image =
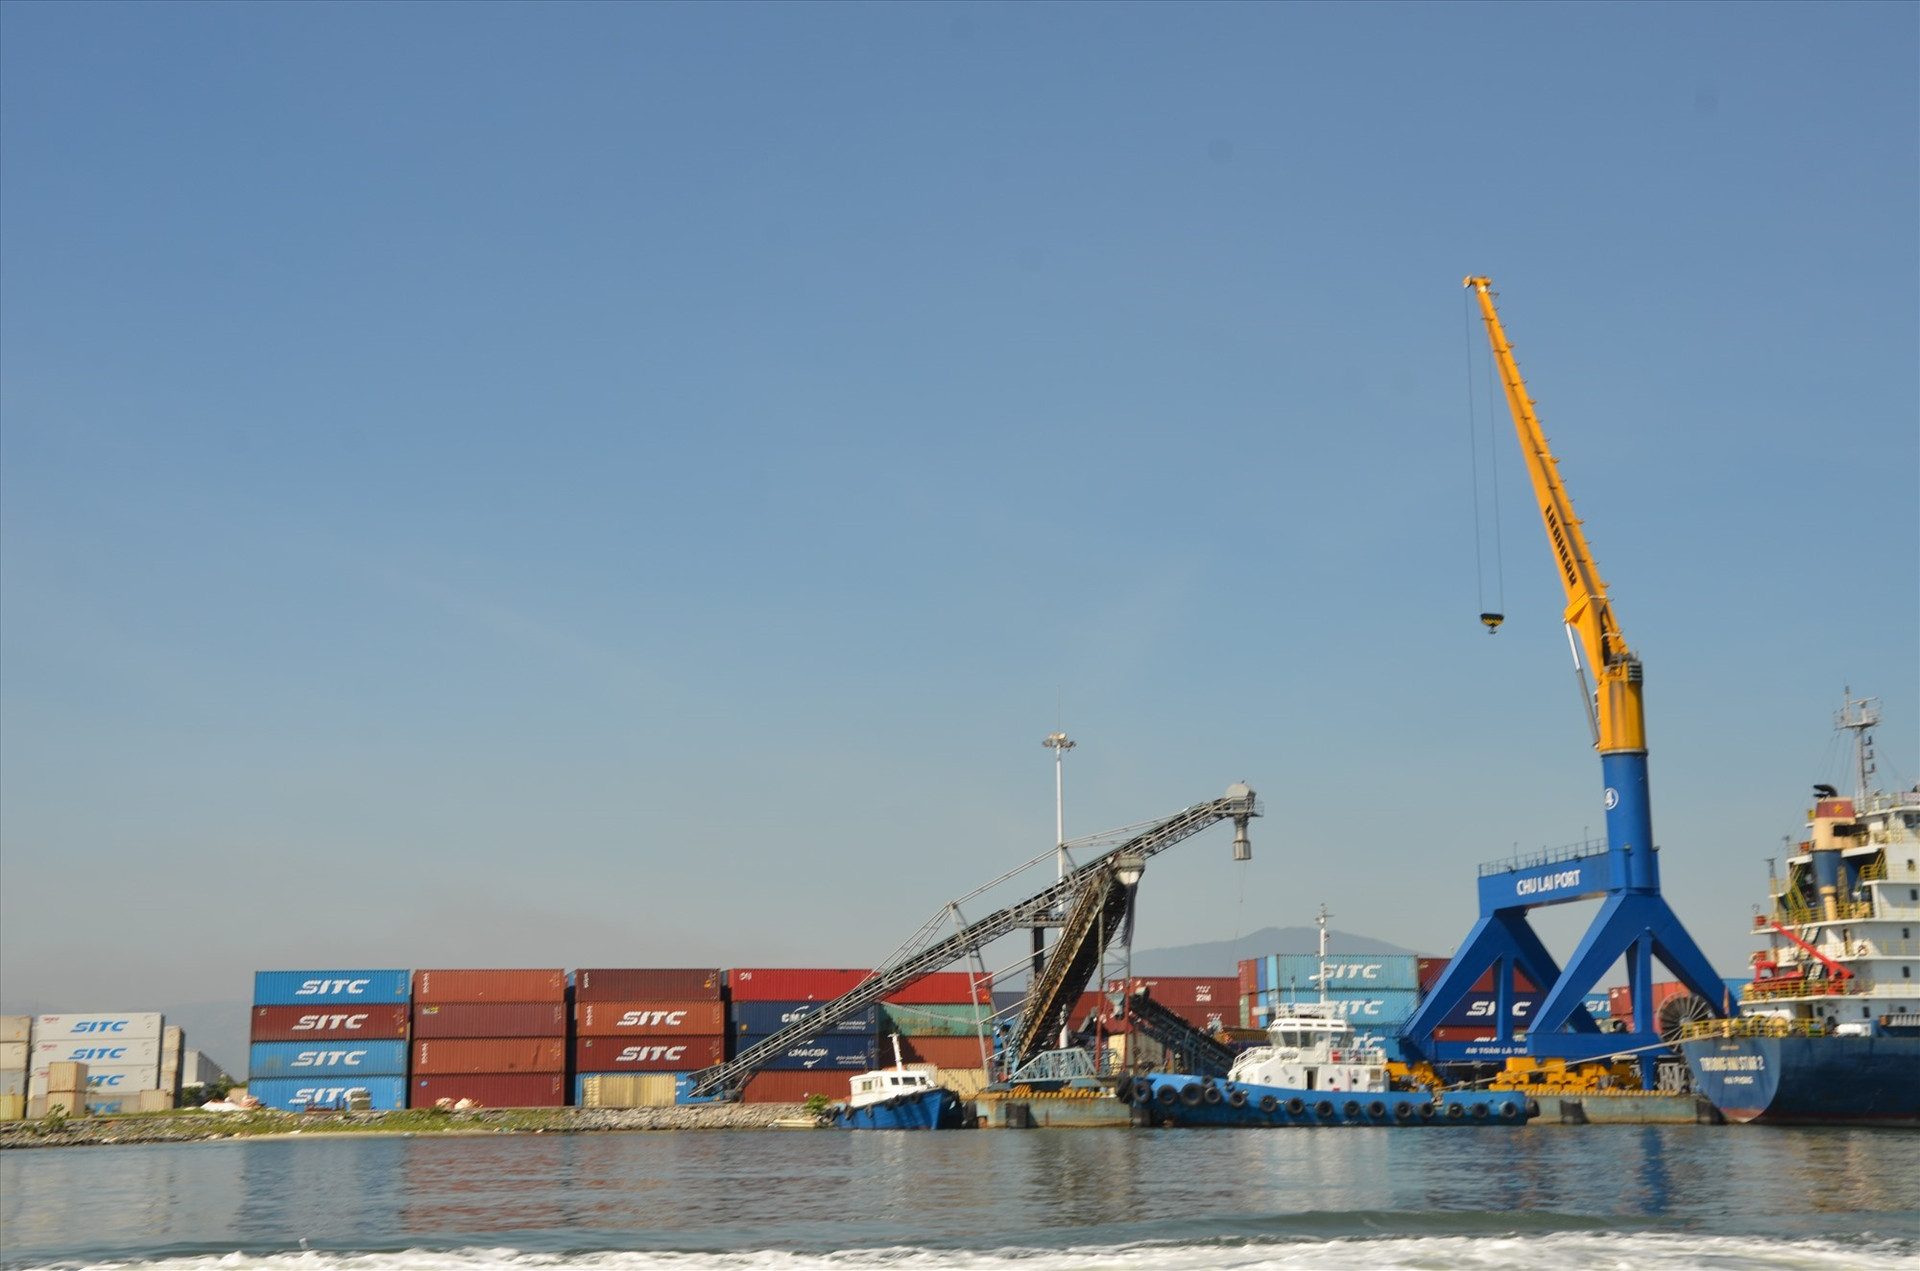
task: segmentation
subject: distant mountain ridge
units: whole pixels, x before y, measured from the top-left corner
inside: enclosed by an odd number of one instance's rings
[[[1131,958],[1134,975],[1230,976],[1237,973],[1238,961],[1276,954],[1310,954],[1318,951],[1318,928],[1297,926],[1265,928],[1233,940],[1136,951]],[[1412,951],[1381,940],[1329,928],[1329,956],[1358,955],[1412,955]]]

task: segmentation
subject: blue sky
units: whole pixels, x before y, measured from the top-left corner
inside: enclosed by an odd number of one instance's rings
[[[1810,782],[1842,775],[1829,732],[1845,684],[1885,701],[1879,773],[1889,786],[1920,777],[1920,525],[1916,525],[1916,10],[1906,5],[829,6],[41,5],[0,8],[0,999],[13,1010],[244,1000],[254,968],[304,966],[865,964],[945,902],[1047,845],[1054,811],[1047,732],[1068,730],[1068,835],[1160,817],[1245,779],[1266,800],[1252,864],[1235,870],[1222,829],[1162,857],[1142,893],[1141,944],[1180,945],[1306,921],[1324,900],[1343,928],[1444,954],[1471,924],[1476,862],[1600,832],[1599,781],[1557,623],[1562,605],[1505,418],[1477,425],[1486,588],[1509,615],[1497,638],[1480,632],[1468,367],[1485,372],[1459,279],[1488,273],[1629,639],[1646,660],[1655,822],[1671,900],[1726,974],[1740,969],[1768,855],[1798,829]]]

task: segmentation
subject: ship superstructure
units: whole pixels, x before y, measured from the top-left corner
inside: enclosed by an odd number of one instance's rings
[[[1867,789],[1872,770],[1870,730],[1880,721],[1876,701],[1849,697],[1836,723],[1855,734],[1856,791],[1844,798],[1830,786],[1817,786],[1806,835],[1770,880],[1768,911],[1754,915],[1755,931],[1767,944],[1753,954],[1754,979],[1744,994],[1745,1014],[1773,1016],[1844,1032],[1871,1031],[1882,1017],[1915,1016],[1920,1008],[1920,788],[1892,793]]]

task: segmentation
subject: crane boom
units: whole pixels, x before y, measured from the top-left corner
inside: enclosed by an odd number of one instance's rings
[[[1646,747],[1641,665],[1621,634],[1597,566],[1525,386],[1496,309],[1489,278],[1468,277],[1464,285],[1476,292],[1526,465],[1567,601],[1563,619],[1576,637],[1587,667],[1595,677],[1596,748],[1602,752],[1643,751]]]

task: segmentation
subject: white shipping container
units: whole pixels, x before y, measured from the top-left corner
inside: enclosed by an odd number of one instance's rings
[[[25,1071],[28,1067],[28,1044],[24,1041],[0,1041],[0,1072]]]
[[[0,1015],[0,1043],[26,1042],[30,1040],[32,1015]]]
[[[216,1062],[197,1049],[191,1049],[185,1052],[185,1058],[179,1074],[179,1084],[183,1087],[211,1084],[226,1075]]]
[[[92,1038],[107,1039],[147,1039],[158,1043],[163,1027],[163,1016],[158,1013],[123,1013],[63,1014],[43,1015],[33,1018],[33,1038],[35,1042],[66,1039]]]
[[[157,1065],[122,1066],[92,1065],[87,1066],[89,1090],[117,1093],[159,1088]],[[49,1094],[48,1072],[44,1068],[29,1075],[28,1095],[32,1098],[38,1098]]]
[[[90,1064],[128,1065],[141,1064],[158,1068],[160,1059],[159,1042],[155,1039],[123,1039],[112,1037],[85,1037],[33,1042],[29,1067],[31,1071],[42,1072],[53,1062],[80,1062]]]

